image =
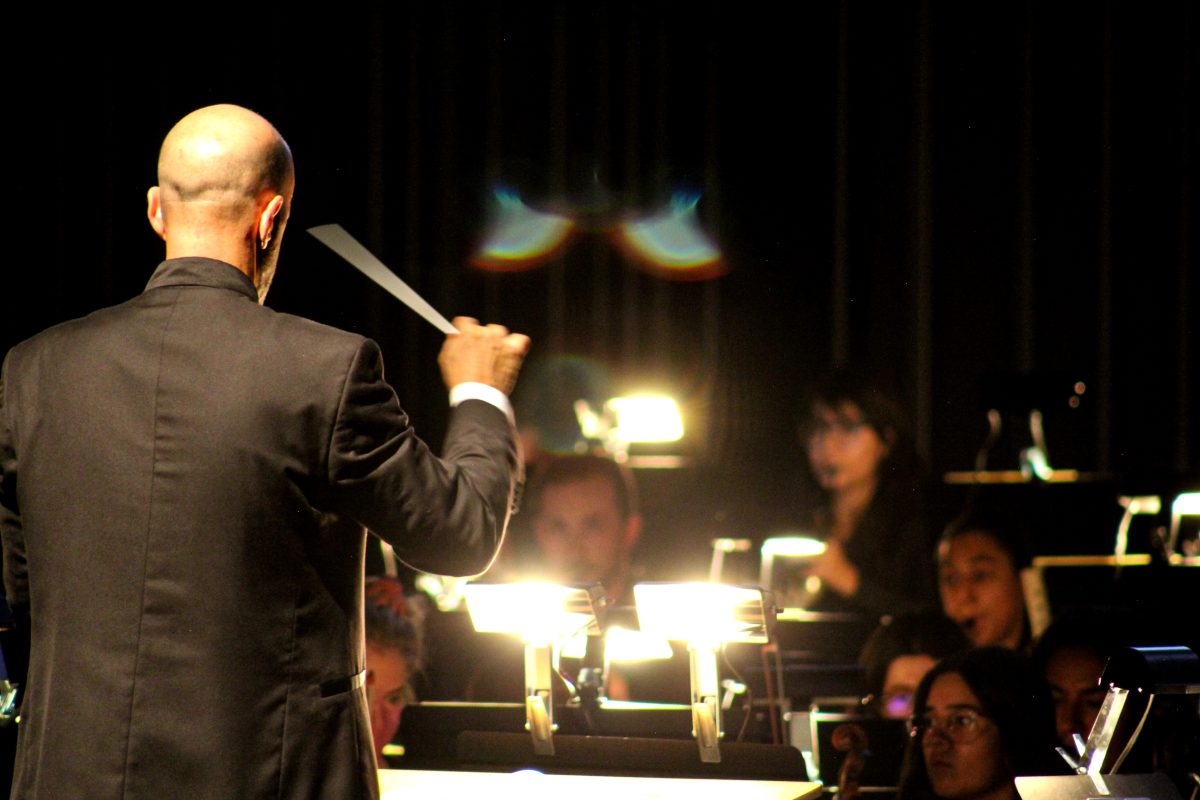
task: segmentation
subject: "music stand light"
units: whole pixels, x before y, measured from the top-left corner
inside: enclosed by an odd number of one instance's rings
[[[524,643],[526,727],[531,733],[535,754],[554,755],[553,732],[556,728],[553,719],[553,696],[552,675],[557,665],[563,643],[580,634],[599,635],[605,595],[602,585],[566,586],[540,583],[474,584],[466,585],[464,592],[472,624],[477,632],[518,634]]]
[[[635,603],[642,632],[688,643],[693,734],[697,741],[701,762],[720,763],[719,739],[723,736],[717,654],[729,642],[765,644],[770,641],[774,627],[775,609],[769,593],[758,587],[741,587],[710,583],[641,583],[634,586]]]

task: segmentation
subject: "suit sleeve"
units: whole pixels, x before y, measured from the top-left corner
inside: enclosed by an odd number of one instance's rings
[[[9,357],[0,371],[0,535],[3,541],[3,574],[5,595],[9,605],[15,608],[28,604],[28,580],[24,537],[17,497],[17,458],[14,426],[12,422],[13,412],[10,404],[5,401],[5,382],[9,373]]]
[[[394,547],[398,556],[415,569],[442,574],[467,575],[484,572],[497,553],[505,531],[520,465],[513,425],[501,410],[481,400],[468,400],[453,408],[442,457],[438,457],[415,433],[391,386],[384,381],[381,356],[375,343],[367,339],[353,356],[333,425],[327,459],[329,480],[337,511],[360,522]]]

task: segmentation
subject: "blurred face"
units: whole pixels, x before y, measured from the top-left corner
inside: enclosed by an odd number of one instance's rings
[[[881,697],[882,715],[887,718],[898,719],[906,719],[913,714],[913,696],[920,682],[937,661],[930,656],[923,654],[902,655],[892,660],[887,671]]]
[[[382,758],[382,747],[392,741],[400,724],[402,715],[409,696],[409,666],[404,656],[394,648],[374,646],[369,640],[366,647],[367,687],[371,727],[377,761]]]
[[[920,718],[923,722],[918,729],[922,753],[933,790],[941,798],[948,800],[979,800],[1015,795],[1012,778],[1004,766],[999,733],[994,723],[984,715],[978,699],[958,673],[947,673],[938,677],[933,683]]]
[[[975,646],[998,645],[1016,649],[1021,645],[1025,611],[1019,576],[1010,557],[991,535],[981,532],[966,532],[955,537],[939,549],[939,586],[944,613],[960,625]]]
[[[640,518],[633,516],[623,520],[612,485],[603,476],[593,476],[578,481],[548,486],[543,493],[539,510],[533,521],[534,535],[549,568],[557,579],[573,582],[612,581],[623,573],[630,552],[640,531]]]
[[[1052,654],[1046,665],[1045,678],[1050,688],[1056,711],[1056,725],[1058,740],[1072,753],[1076,753],[1072,735],[1077,733],[1086,741],[1106,695],[1106,690],[1098,684],[1105,665],[1105,660],[1093,652],[1075,648],[1061,648]]]
[[[889,446],[872,426],[867,423],[860,408],[854,403],[844,402],[835,409],[822,405],[816,406],[813,411],[814,420],[806,443],[810,466],[820,486],[827,491],[834,493],[855,488],[873,488],[877,482],[878,468],[889,452]]]

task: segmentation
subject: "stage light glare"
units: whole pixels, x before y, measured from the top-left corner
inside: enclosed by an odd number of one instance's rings
[[[564,641],[575,636],[599,633],[602,627],[596,613],[604,609],[604,590],[599,583],[584,587],[555,585],[544,583],[518,583],[514,584],[469,584],[465,589],[467,608],[477,632],[518,633],[524,641],[524,657],[526,728],[530,732],[534,753],[538,755],[555,755],[553,734],[557,727],[554,721],[553,680]]]
[[[775,612],[773,600],[762,589],[710,583],[640,583],[633,588],[641,632],[687,642],[689,660],[692,733],[697,743],[701,762],[720,763],[719,739],[723,736],[718,654],[727,642],[762,644],[769,643]]]
[[[605,661],[610,662],[630,662],[671,659],[673,652],[668,640],[642,631],[629,630],[621,627],[611,627],[605,634]]]
[[[1183,545],[1185,554],[1192,554],[1199,540],[1193,536],[1189,541],[1181,540],[1184,517],[1200,516],[1200,492],[1188,492],[1179,494],[1172,503],[1171,526],[1167,546],[1167,553],[1174,553],[1178,546]]]
[[[763,557],[813,557],[823,554],[827,548],[825,542],[811,537],[801,536],[768,537],[763,543],[761,550]]]
[[[1200,515],[1200,492],[1180,493],[1172,503],[1172,514],[1184,516],[1191,515]]]
[[[595,610],[601,605],[603,590],[598,584],[590,587],[565,586],[541,583],[493,584],[472,583],[464,588],[468,611],[476,631],[518,634],[526,642],[550,644],[583,633],[597,634],[600,629]]]
[[[584,658],[586,654],[588,641],[588,636],[586,632],[581,632],[562,640],[560,651],[561,657],[565,658],[580,659]]]
[[[701,582],[691,583],[643,583],[634,586],[635,603],[642,632],[671,640],[683,640],[692,645],[713,646],[733,642],[765,644],[769,639],[769,626],[774,610],[762,589]]]
[[[677,402],[670,397],[644,395],[640,396],[614,397],[607,404],[616,415],[616,438],[626,443],[670,442],[680,440],[684,433],[683,421]]]

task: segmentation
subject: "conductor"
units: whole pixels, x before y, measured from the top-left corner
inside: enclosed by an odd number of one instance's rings
[[[383,374],[379,347],[368,339],[264,308],[295,187],[291,151],[263,117],[238,106],[217,105],[187,114],[166,136],[148,201],[148,220],[167,250],[142,295],[50,329],[10,350],[0,378],[0,507],[7,599],[28,609],[32,642],[13,790],[13,798],[208,798],[377,797],[379,793],[364,690],[362,582],[366,528],[391,543],[400,557],[422,570],[461,575],[485,571],[502,541],[520,468],[508,399],[529,341],[526,337],[459,317],[438,358],[453,408],[440,458],[416,436]]]

